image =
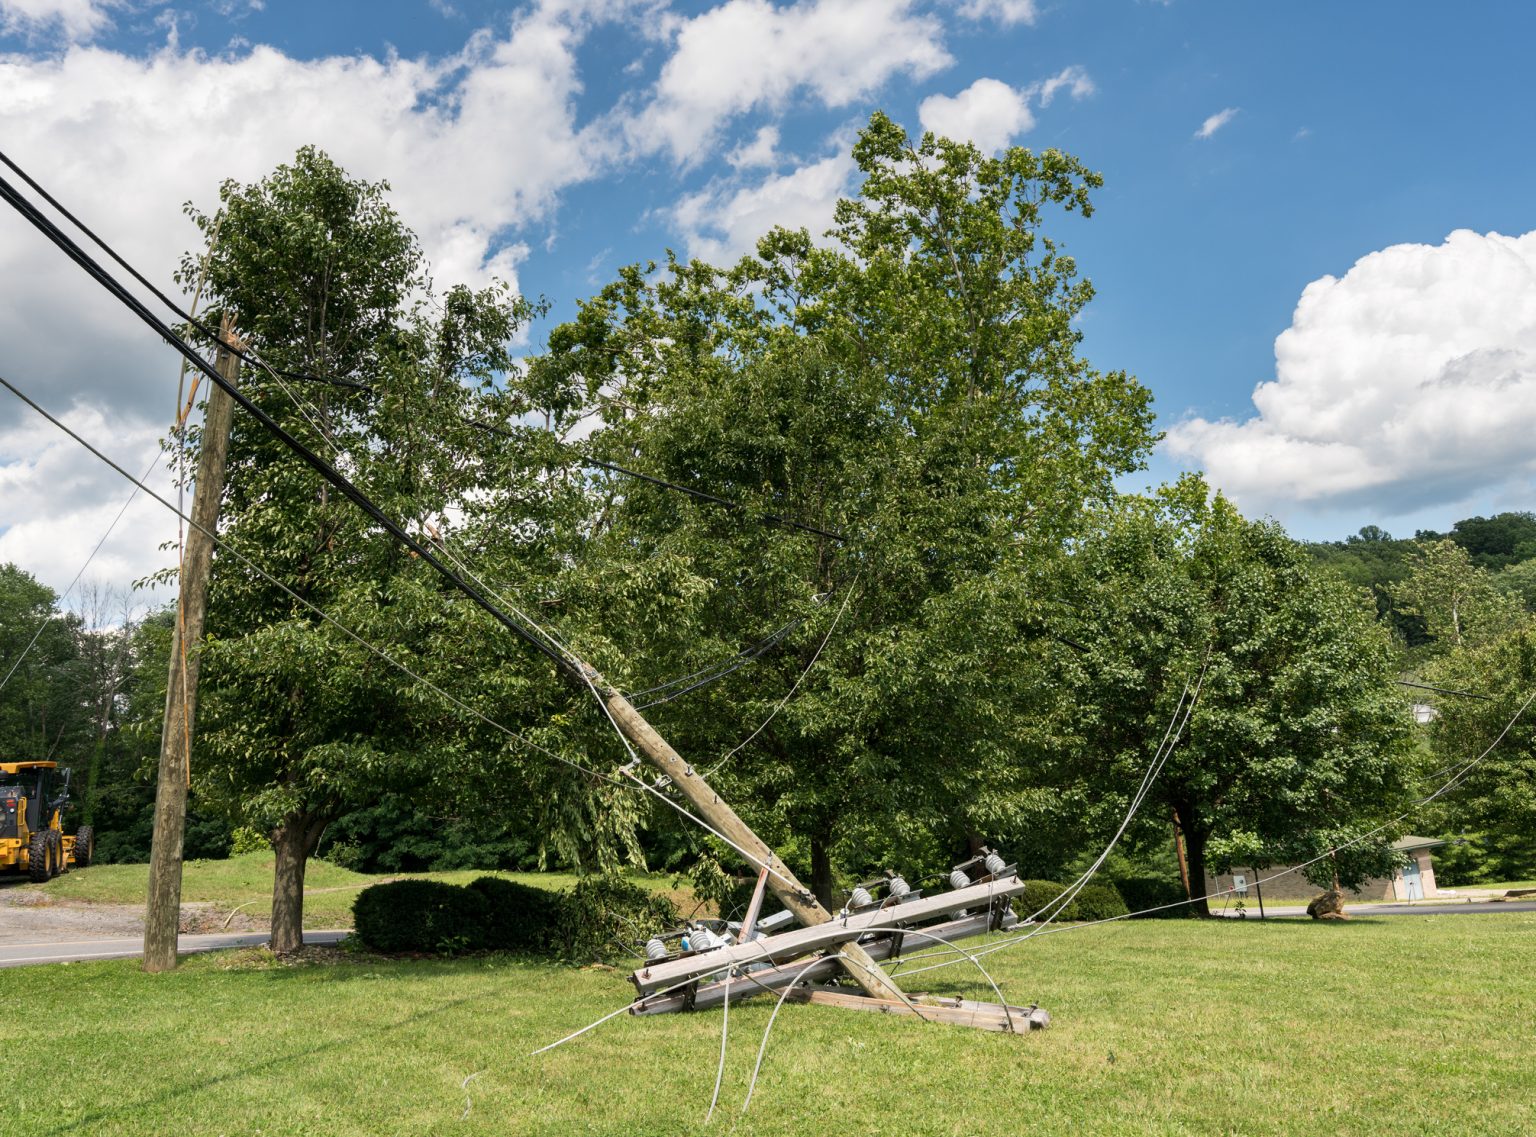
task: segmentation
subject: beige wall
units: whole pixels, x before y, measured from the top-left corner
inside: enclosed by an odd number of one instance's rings
[[[1308,902],[1323,890],[1305,880],[1298,870],[1262,884],[1264,904],[1292,904]],[[1358,890],[1345,889],[1345,900],[1407,900],[1406,888],[1400,873],[1393,878],[1374,878],[1364,882]],[[1206,878],[1207,895],[1213,907],[1235,905],[1239,898],[1234,894],[1216,895],[1234,887],[1232,873]],[[1412,850],[1408,855],[1419,863],[1424,898],[1437,896],[1431,849]],[[1256,911],[1258,906],[1257,880],[1284,872],[1294,866],[1279,865],[1257,872],[1253,870],[1237,870],[1248,880],[1248,896],[1243,899],[1247,908]]]

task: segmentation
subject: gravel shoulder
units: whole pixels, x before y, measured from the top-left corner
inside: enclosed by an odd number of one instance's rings
[[[143,904],[116,904],[60,900],[35,890],[19,887],[22,881],[0,883],[0,945],[97,939],[113,939],[141,936],[143,931]],[[185,932],[221,931],[226,913],[211,904],[183,904],[181,930]],[[254,923],[240,912],[230,921],[229,932],[251,931]]]

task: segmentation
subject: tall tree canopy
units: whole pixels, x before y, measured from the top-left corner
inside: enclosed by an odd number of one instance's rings
[[[1247,521],[1220,495],[1208,503],[1204,482],[1189,477],[1154,499],[1126,499],[1073,548],[1062,620],[1082,649],[1059,651],[1065,743],[1057,752],[1065,801],[1081,803],[1084,836],[1117,821],[1173,718],[1183,692],[1199,688],[1199,697],[1182,738],[1156,780],[1141,816],[1162,838],[1171,814],[1186,837],[1191,882],[1202,913],[1208,847],[1214,838],[1240,843],[1252,863],[1280,862],[1314,846],[1320,853],[1402,808],[1411,783],[1408,705],[1396,689],[1392,645],[1358,592],[1315,570],[1305,552],[1272,523]],[[1350,861],[1364,872],[1381,865],[1388,833]]]
[[[1031,744],[1026,705],[1042,567],[1077,529],[1085,505],[1112,498],[1115,477],[1141,464],[1152,443],[1149,393],[1124,373],[1098,373],[1080,357],[1074,321],[1093,291],[1043,229],[1054,209],[1087,213],[1099,178],[1066,154],[1012,149],[993,159],[969,145],[926,136],[916,141],[877,113],[852,151],[864,178],[858,197],[841,202],[827,239],[777,228],[732,269],[681,261],[628,269],[554,333],[533,378],[602,422],[584,446],[590,456],[727,498],[740,508],[717,508],[644,483],[605,477],[583,569],[553,601],[568,630],[612,677],[639,690],[729,655],[789,625],[780,646],[717,684],[654,711],[661,729],[707,766],[766,723],[716,776],[763,830],[808,857],[814,890],[829,901],[837,857],[859,867],[895,851],[932,861],[946,844],[996,827],[1019,806],[1019,749]]]
[[[386,789],[409,789],[424,803],[433,789],[478,774],[486,756],[510,758],[516,748],[506,736],[472,737],[463,715],[440,696],[403,675],[300,602],[305,601],[457,695],[489,698],[479,710],[516,721],[545,698],[550,676],[518,655],[523,670],[495,681],[482,680],[514,646],[482,647],[487,619],[325,483],[254,419],[238,415],[231,441],[227,492],[221,524],[225,539],[290,589],[290,595],[224,551],[213,562],[197,770],[205,793],[269,832],[278,856],[272,942],[281,951],[299,943],[304,865],[327,823],[349,806],[372,803]],[[536,474],[513,462],[518,442],[488,435],[474,423],[505,419],[526,408],[496,386],[511,364],[505,347],[532,307],[498,286],[477,293],[459,286],[435,295],[415,238],[388,204],[384,185],[353,180],[322,153],[306,147],[288,164],[252,185],[225,184],[215,213],[191,212],[209,239],[209,252],[186,256],[184,276],[204,273],[210,316],[229,311],[269,368],[244,368],[244,391],[310,448],[337,465],[391,516],[424,537],[454,538],[454,520],[482,508],[491,494],[516,528],[538,527]],[[282,377],[284,371],[367,385],[367,390]]]

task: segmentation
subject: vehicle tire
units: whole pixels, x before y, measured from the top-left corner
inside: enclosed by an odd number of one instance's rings
[[[52,875],[52,845],[48,836],[49,831],[40,831],[31,835],[28,858],[29,862],[28,872],[30,880],[35,883],[46,882]]]
[[[58,830],[49,830],[48,833],[52,850],[52,874],[55,878],[68,870],[67,857],[63,844],[62,833]]]
[[[89,866],[93,858],[94,852],[94,835],[93,828],[88,825],[83,825],[78,828],[75,838],[74,847],[74,865],[78,868],[84,868]]]

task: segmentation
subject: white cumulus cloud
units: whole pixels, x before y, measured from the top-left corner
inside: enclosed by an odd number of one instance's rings
[[[1033,24],[1039,14],[1036,0],[959,0],[960,15],[973,20],[989,19],[1005,25],[1022,23]]]
[[[911,0],[807,0],[781,7],[764,0],[729,0],[677,25],[675,51],[664,64],[652,98],[628,126],[634,144],[643,151],[668,151],[681,163],[699,159],[731,118],[755,109],[780,109],[803,92],[829,107],[844,107],[870,94],[899,74],[922,80],[953,62],[942,41],[942,26],[933,16],[917,12]]]
[[[751,185],[728,179],[684,198],[671,213],[672,220],[683,233],[689,255],[717,264],[729,264],[752,249],[759,238],[776,225],[792,229],[805,228],[817,237],[830,226],[836,201],[850,193],[856,167],[840,137],[835,154],[785,173],[770,175]]]
[[[1169,430],[1165,447],[1177,459],[1204,466],[1213,482],[1247,507],[1283,515],[1298,504],[1319,508],[1369,507],[1381,515],[1401,515],[1417,508],[1464,501],[1472,495],[1527,488],[1536,466],[1536,232],[1514,237],[1461,230],[1438,245],[1402,244],[1363,257],[1341,278],[1326,276],[1306,286],[1288,329],[1276,339],[1276,377],[1254,390],[1255,417],[1244,421],[1190,419]]]
[[[1097,87],[1084,68],[1076,65],[1065,68],[1039,85],[1039,102],[1042,107],[1048,107],[1052,102],[1059,91],[1065,90],[1075,99],[1083,99],[1096,93]]]
[[[996,79],[981,78],[954,97],[937,94],[924,99],[919,107],[919,118],[924,129],[948,138],[972,141],[985,152],[1004,148],[1016,137],[1032,128],[1035,122],[1028,104],[1028,92],[1016,89]]]
[[[121,0],[0,0],[0,32],[34,35],[56,32],[68,41],[79,42],[94,38],[111,23],[110,10],[121,6]]]
[[[1239,112],[1240,108],[1229,107],[1207,117],[1193,135],[1197,139],[1208,139],[1230,122]]]
[[[156,282],[168,289],[178,256],[201,239],[180,211],[186,199],[211,209],[221,179],[258,179],[306,143],[317,143],[356,177],[390,180],[394,205],[421,237],[439,283],[482,283],[492,274],[513,281],[524,247],[506,235],[549,218],[562,191],[620,159],[606,127],[577,123],[577,53],[584,31],[565,0],[525,11],[503,36],[476,35],[459,54],[439,59],[340,57],[300,60],[267,46],[217,57],[169,46],[143,58],[81,45],[52,56],[0,55],[0,145]],[[128,466],[143,469],[146,441],[164,432],[173,404],[178,359],[12,212],[0,213],[0,280],[11,282],[0,305],[0,371],[59,412],[69,405],[100,412],[100,420],[83,420]],[[0,470],[8,479],[0,503],[1,554],[58,586],[57,560],[75,551],[77,534],[99,535],[102,497],[88,503],[53,494],[47,517],[30,517],[23,499],[44,483],[29,477],[43,453],[12,433],[0,458]],[[161,530],[138,532],[139,559],[125,575],[141,576],[164,562]],[[0,395],[0,430],[27,414],[8,396]],[[76,484],[93,460],[76,451]]]

